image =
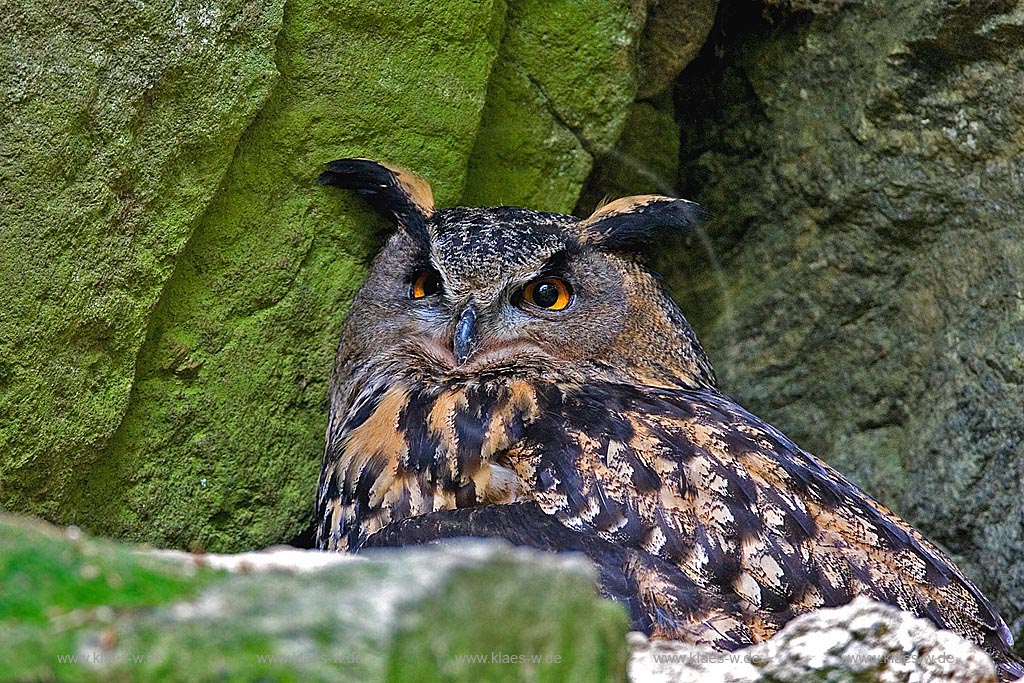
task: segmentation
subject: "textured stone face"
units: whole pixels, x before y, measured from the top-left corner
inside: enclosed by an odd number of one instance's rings
[[[439,24],[428,3],[409,4],[401,11],[369,5],[356,12],[329,11],[318,2],[290,3],[274,57],[282,76],[240,143],[217,192],[199,220],[149,321],[149,334],[139,353],[132,402],[102,460],[75,480],[74,505],[89,528],[181,547],[196,543],[215,548],[249,548],[298,534],[306,521],[323,438],[327,377],[349,298],[361,276],[373,223],[342,207],[356,203],[312,183],[323,161],[351,154],[396,157],[441,179],[438,194],[441,202],[457,197],[497,41],[502,7],[493,4],[455,3],[462,21]],[[393,37],[407,20],[432,26],[434,39],[402,42]],[[461,45],[461,56],[433,51],[435,39]],[[377,135],[382,120],[395,128]],[[426,92],[432,107],[419,102]]]
[[[952,552],[966,573],[995,601],[1012,625],[1024,610],[1024,513],[1020,485],[1024,475],[1024,313],[1020,284],[1024,275],[1024,76],[1024,20],[1006,4],[925,3],[789,6],[767,10],[723,10],[720,35],[676,84],[675,97],[682,124],[683,192],[711,208],[710,249],[693,239],[687,255],[661,261],[712,359],[725,391],[825,459]]]
[[[697,55],[713,25],[718,4],[717,0],[648,0],[648,15],[640,46],[638,99],[650,99],[670,88],[677,75]]]
[[[639,35],[644,26],[644,3],[640,0],[602,0],[587,2],[568,0],[510,0],[508,14],[508,27],[488,90],[488,101],[469,167],[463,205],[514,205],[569,214],[592,165],[594,156],[608,152],[618,138],[637,90],[636,58]]]
[[[356,556],[298,550],[239,554],[234,556],[155,552],[92,539],[76,529],[65,531],[0,514],[0,662],[7,680],[172,682],[217,679],[236,681],[292,680],[360,683],[449,680],[621,682],[625,678],[627,617],[619,605],[598,598],[586,560],[513,549],[498,543],[460,543],[448,548],[413,548]]]
[[[0,416],[0,505],[68,519],[75,515],[69,503],[71,478],[100,461],[129,404],[137,355],[146,335],[149,318],[181,252],[224,175],[242,133],[268,97],[275,81],[274,40],[281,26],[283,2],[229,1],[212,3],[106,3],[102,6],[24,2],[0,11],[0,65],[0,252]]]
[[[629,635],[633,643],[629,672],[631,683],[793,683],[874,681],[878,683],[900,683],[911,680],[923,683],[996,683],[995,667],[986,653],[952,632],[938,629],[930,622],[884,604],[861,597],[840,608],[820,610],[794,619],[772,639],[748,648],[730,653],[713,652],[676,642],[649,642],[637,633]]]

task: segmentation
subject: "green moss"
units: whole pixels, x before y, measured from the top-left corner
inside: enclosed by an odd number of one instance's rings
[[[127,407],[136,356],[144,338],[148,316],[172,270],[176,258],[221,179],[240,135],[265,99],[274,80],[273,41],[281,22],[281,4],[228,0],[213,8],[196,3],[106,3],[103,8],[29,1],[0,17],[0,59],[6,66],[5,85],[0,92],[0,183],[0,285],[5,292],[0,332],[0,506],[68,519],[75,517],[68,499],[71,478],[101,455]]]
[[[505,681],[619,681],[625,678],[626,662],[624,644],[628,623],[625,613],[617,604],[593,600],[593,587],[579,581],[579,577],[549,568],[528,567],[518,562],[507,560],[457,571],[446,589],[427,598],[405,620],[390,650],[387,680],[395,683],[408,681],[441,682],[475,681],[482,683]],[[524,579],[534,588],[523,592]]]
[[[288,3],[276,49],[280,83],[242,139],[217,195],[198,222],[152,315],[137,366],[131,404],[104,458],[79,476],[72,497],[82,523],[96,530],[167,545],[225,550],[258,547],[299,533],[308,519],[325,429],[327,384],[348,301],[361,281],[373,231],[380,226],[353,197],[313,184],[322,163],[347,155],[384,158],[416,169],[431,179],[440,202],[453,200],[459,193],[505,9],[500,3],[452,2],[442,11],[428,2],[398,6],[293,1]],[[410,21],[424,29],[418,39],[401,39]]]
[[[168,565],[152,561],[143,561],[113,544],[73,540],[39,527],[13,523],[0,518],[0,577],[0,621],[14,620],[31,623],[44,623],[56,614],[102,606],[118,608],[155,604],[195,590],[201,582]]]
[[[592,164],[592,155],[607,152],[618,138],[636,92],[636,40],[643,26],[643,3],[626,0],[603,0],[583,3],[566,0],[514,0],[509,3],[508,28],[490,85],[484,116],[469,167],[470,171],[463,202],[470,205],[510,204],[566,213],[572,210]]]
[[[79,637],[84,631],[99,632],[139,610],[197,594],[217,573],[187,571],[178,566],[137,554],[122,546],[64,534],[35,522],[0,516],[0,663],[6,680],[81,680],[78,674],[68,677],[62,676],[59,658],[76,652]],[[86,680],[103,680],[100,676]]]

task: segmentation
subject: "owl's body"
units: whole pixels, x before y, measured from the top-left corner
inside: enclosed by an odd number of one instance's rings
[[[652,196],[615,201],[584,220],[514,208],[434,210],[427,186],[417,177],[363,160],[344,160],[331,164],[321,181],[357,190],[398,221],[400,229],[388,242],[353,304],[333,379],[330,421],[318,496],[318,544],[332,551],[423,540],[426,529],[437,536],[494,535],[552,550],[584,550],[597,563],[605,593],[626,603],[636,627],[650,634],[730,650],[767,639],[795,615],[867,595],[912,611],[981,645],[1000,661],[1003,676],[1019,675],[1009,631],[995,609],[944,555],[908,525],[836,472],[719,392],[710,364],[685,319],[638,256],[638,245],[659,228],[682,228],[702,215],[694,203]]]

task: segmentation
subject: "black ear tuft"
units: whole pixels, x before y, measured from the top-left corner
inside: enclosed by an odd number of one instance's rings
[[[393,219],[399,226],[415,236],[427,239],[426,223],[434,213],[434,204],[431,188],[424,179],[408,171],[367,159],[357,158],[347,158],[331,161],[317,179],[318,183],[344,189],[352,189],[368,200],[375,209],[387,217]]]
[[[700,222],[707,217],[707,211],[698,204],[686,200],[656,195],[639,195],[616,200],[600,208],[580,223],[583,241],[608,251],[637,251],[647,244],[659,233],[666,231],[681,230]]]

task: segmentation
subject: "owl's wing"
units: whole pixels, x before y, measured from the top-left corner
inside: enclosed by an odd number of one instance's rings
[[[650,634],[667,623],[688,642],[725,650],[733,650],[752,643],[748,627],[739,616],[738,596],[728,592],[699,586],[677,566],[641,549],[628,547],[609,541],[597,534],[572,530],[531,502],[444,510],[412,517],[387,525],[368,537],[357,550],[424,544],[465,537],[500,538],[514,545],[552,552],[576,552],[585,554],[597,569],[599,586],[603,595],[624,604],[630,615],[632,627]]]
[[[626,547],[644,550],[677,567],[699,587],[722,589],[739,597],[746,624],[756,642],[769,637],[794,615],[820,607],[844,604],[857,595],[867,595],[908,610],[967,637],[992,652],[1005,652],[1012,644],[1011,634],[992,606],[939,550],[903,521],[828,466],[799,448],[783,435],[721,394],[706,390],[656,390],[622,385],[585,386],[567,396],[557,410],[546,411],[517,455],[517,469],[543,509],[571,529],[596,535]],[[672,637],[672,624],[665,623],[660,634]]]

